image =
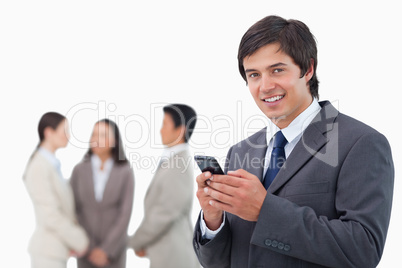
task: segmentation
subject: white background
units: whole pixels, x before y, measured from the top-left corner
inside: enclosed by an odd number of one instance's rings
[[[229,147],[263,125],[262,117],[237,69],[237,49],[242,35],[254,23],[267,15],[276,14],[288,19],[293,18],[305,22],[318,40],[318,77],[320,81],[320,99],[333,101],[340,111],[367,123],[386,135],[391,145],[396,169],[393,211],[384,254],[379,267],[394,267],[400,254],[401,198],[401,184],[398,177],[401,158],[400,117],[401,42],[400,29],[402,22],[397,1],[196,1],[1,1],[0,16],[1,159],[1,195],[0,246],[1,262],[11,267],[30,267],[26,247],[35,225],[32,207],[22,181],[22,175],[29,157],[38,141],[36,129],[40,116],[47,111],[56,111],[69,116],[73,138],[71,144],[57,153],[65,177],[69,177],[74,166],[84,155],[94,121],[107,117],[117,121],[128,146],[127,154],[133,157],[142,156],[132,163],[136,178],[135,201],[129,232],[133,234],[142,219],[144,194],[152,177],[153,167],[145,159],[156,159],[161,153],[159,131],[162,115],[161,106],[165,103],[181,102],[191,105],[203,119],[197,125],[199,132],[193,135],[193,152],[224,158]],[[127,267],[148,267],[148,260],[136,258],[129,250]],[[195,199],[193,217],[194,221],[200,208]],[[75,267],[75,261],[70,259],[68,266]]]

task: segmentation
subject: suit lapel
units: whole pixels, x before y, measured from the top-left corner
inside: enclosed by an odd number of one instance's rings
[[[328,102],[321,102],[320,104],[322,108],[320,112],[313,120],[304,132],[300,140],[296,145],[292,152],[268,189],[268,192],[273,193],[276,191],[289,181],[294,174],[299,170],[313,157],[321,153],[319,152],[329,141],[325,134],[334,128],[334,122],[339,112]]]
[[[111,170],[104,189],[102,201],[100,203],[102,204],[107,201],[108,196],[113,196],[113,194],[109,192],[116,188],[111,186],[115,183],[113,179],[117,177],[117,170],[116,163],[113,163],[112,170]]]
[[[167,165],[166,162],[171,160],[170,159],[170,158],[168,159],[161,159],[154,173],[150,183],[148,187],[144,198],[144,202],[146,202],[147,201],[150,194],[156,182],[159,178],[160,177],[158,173],[162,172],[163,171],[162,166]]]
[[[84,186],[87,190],[84,192],[88,193],[87,199],[88,198],[95,204],[99,203],[97,202],[95,197],[94,182],[93,172],[90,158],[89,158],[85,160],[84,159],[85,167],[84,169],[86,173],[87,172],[86,176],[82,177],[86,179],[84,179]]]
[[[73,195],[70,186],[67,181],[64,181],[64,179],[59,177],[60,175],[57,171],[41,154],[38,155],[41,159],[51,171],[52,175],[51,182],[54,185],[56,193],[58,196],[63,210],[68,216],[73,217],[74,215],[74,209],[73,205],[74,205],[72,197]]]
[[[65,179],[60,178],[58,172],[52,167],[51,166],[52,172],[52,179],[63,208],[66,213],[70,216],[71,216],[73,209],[73,207],[71,207],[71,193],[69,188],[69,185],[67,185],[68,181],[62,181]]]
[[[247,154],[249,158],[245,160],[248,167],[246,170],[256,176],[262,181],[263,179],[264,161],[267,148],[266,133],[266,127],[257,138],[256,140],[256,144],[251,144],[251,148],[248,150]]]

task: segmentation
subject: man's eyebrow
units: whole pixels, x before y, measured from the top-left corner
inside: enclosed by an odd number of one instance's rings
[[[267,67],[267,69],[278,67],[282,66],[286,66],[287,64],[280,62],[275,64],[274,64]]]
[[[245,73],[254,72],[258,70],[254,69],[247,69],[246,68]]]
[[[280,62],[273,64],[266,67],[266,69],[269,69],[278,67],[282,66],[286,66],[287,64]],[[247,69],[246,68],[245,73],[254,72],[258,70],[254,69]]]

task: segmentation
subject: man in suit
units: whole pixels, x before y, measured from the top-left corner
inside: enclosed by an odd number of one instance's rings
[[[193,163],[187,144],[191,136],[196,123],[196,113],[191,107],[181,104],[175,104],[164,107],[164,116],[161,134],[163,144],[167,146],[147,192],[144,203],[144,217],[141,224],[129,241],[129,246],[133,248],[137,256],[142,257],[148,256],[152,268],[187,268],[200,267],[192,247],[192,239],[193,227],[191,221],[191,214],[194,186],[192,163]]]
[[[328,102],[318,102],[317,53],[315,39],[305,24],[295,20],[288,20],[275,16],[268,16],[255,24],[246,32],[241,41],[238,54],[239,70],[246,82],[257,105],[270,120],[272,124],[230,148],[225,168],[226,175],[212,175],[208,172],[197,176],[198,189],[197,194],[202,210],[194,232],[194,248],[201,264],[206,268],[216,267],[375,267],[379,262],[383,251],[390,218],[393,191],[394,171],[390,147],[384,136],[368,126],[339,112]]]

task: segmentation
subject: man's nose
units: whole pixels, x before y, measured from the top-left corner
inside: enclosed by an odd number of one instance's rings
[[[260,91],[268,91],[275,88],[275,83],[273,79],[267,75],[262,75],[261,82]]]

